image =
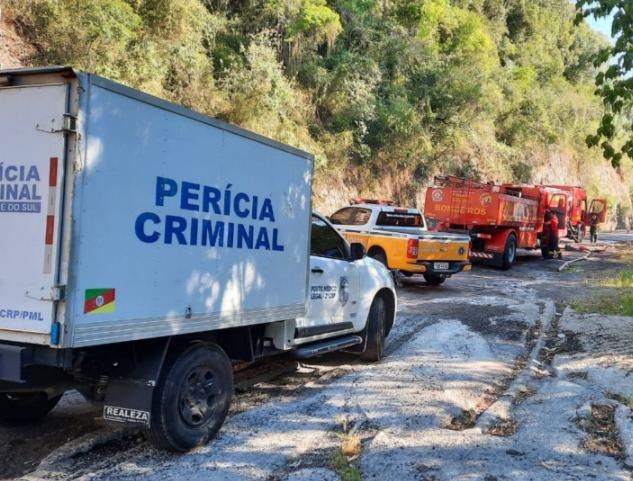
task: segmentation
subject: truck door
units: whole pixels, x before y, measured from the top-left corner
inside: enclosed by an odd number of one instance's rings
[[[48,334],[54,321],[54,301],[58,279],[58,253],[60,223],[61,189],[64,168],[65,142],[62,130],[67,99],[67,84],[0,88],[0,115],[3,121],[0,131],[0,247],[0,332],[13,330],[13,336],[25,333]],[[32,342],[49,343],[49,336],[36,337],[40,340]],[[12,334],[8,333],[2,337],[12,339]]]
[[[567,195],[563,193],[556,193],[551,196],[548,206],[551,212],[556,216],[558,221],[559,235],[561,237],[567,236],[567,227],[568,215],[567,204],[568,202]]]
[[[308,305],[306,318],[298,320],[298,329],[307,336],[323,333],[339,331],[351,327],[356,314],[359,291],[359,275],[357,267],[347,256],[348,245],[341,235],[328,223],[318,216],[313,215],[312,220]]]
[[[585,220],[585,222],[588,222],[588,217],[592,214],[597,214],[600,223],[604,223],[606,221],[607,205],[607,199],[592,199],[589,210]]]

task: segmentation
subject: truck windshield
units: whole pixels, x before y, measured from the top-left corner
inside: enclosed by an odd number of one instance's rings
[[[376,224],[378,226],[395,226],[418,227],[423,227],[424,225],[421,214],[417,213],[386,212],[381,212],[378,216]]]

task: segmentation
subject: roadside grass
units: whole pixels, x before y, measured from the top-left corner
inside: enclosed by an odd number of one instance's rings
[[[614,315],[633,316],[633,269],[628,268],[618,273],[617,275],[598,278],[593,280],[592,283],[597,289],[595,294],[575,301],[571,303],[571,307],[580,314],[585,314],[596,313],[608,315]]]
[[[620,289],[614,293],[598,293],[594,296],[575,301],[571,303],[571,307],[580,314],[585,314],[596,313],[608,315],[612,315],[633,316],[633,288]]]
[[[342,481],[361,481],[361,477],[359,461],[362,450],[362,438],[355,428],[350,426],[350,422],[345,418],[339,418],[335,420],[341,425],[342,432],[337,434],[341,441],[340,445],[336,450],[330,462],[331,467],[336,471]]]

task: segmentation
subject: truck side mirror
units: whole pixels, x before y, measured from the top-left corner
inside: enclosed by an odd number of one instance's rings
[[[366,255],[366,249],[364,245],[365,244],[355,242],[351,244],[351,256],[353,261],[359,260],[363,259]]]

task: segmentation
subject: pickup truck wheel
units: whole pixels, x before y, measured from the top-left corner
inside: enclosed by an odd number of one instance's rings
[[[382,297],[376,296],[373,301],[369,312],[365,331],[366,339],[366,347],[360,356],[362,360],[372,362],[377,362],[381,360],[384,354],[384,347],[386,335],[386,328],[385,324],[386,310],[385,303]]]
[[[58,403],[62,396],[61,394],[50,398],[43,392],[28,392],[26,393],[0,393],[0,424],[7,426],[16,426],[29,423],[40,419],[47,415]]]
[[[442,284],[445,280],[447,278],[438,275],[432,274],[423,273],[423,276],[425,280],[428,284],[437,286],[438,285]]]
[[[195,344],[171,357],[162,370],[152,403],[150,438],[157,446],[170,451],[183,452],[207,443],[221,427],[229,410],[233,389],[232,366],[224,351],[218,345],[207,343]]]
[[[506,242],[503,254],[502,269],[505,270],[509,270],[512,266],[515,260],[516,254],[517,242],[515,234],[510,234]]]

